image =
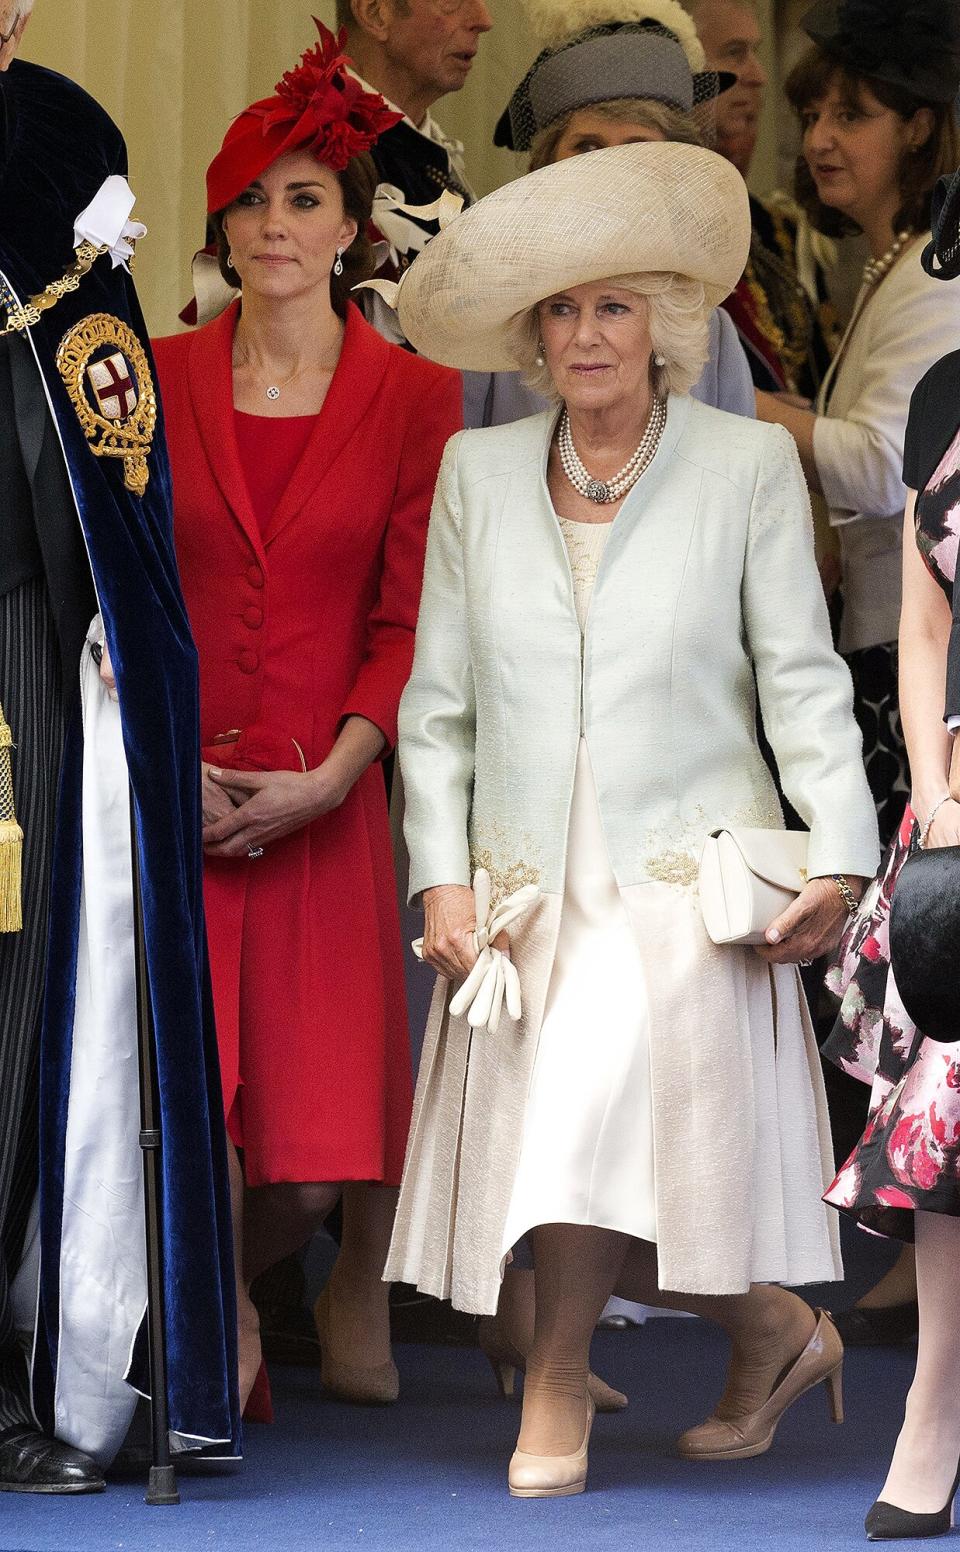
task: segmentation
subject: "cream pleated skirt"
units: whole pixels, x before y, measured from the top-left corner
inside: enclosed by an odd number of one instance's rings
[[[501,1248],[504,1254],[531,1228],[546,1223],[589,1225],[617,1231],[648,1241],[656,1241],[656,1209],[648,1002],[644,970],[636,939],[608,859],[586,740],[580,741],[571,810],[564,894],[558,940],[525,1112],[521,1150]]]

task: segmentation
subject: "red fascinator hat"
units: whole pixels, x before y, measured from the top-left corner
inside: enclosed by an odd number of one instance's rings
[[[276,84],[275,95],[252,104],[232,122],[219,152],[207,170],[207,209],[210,214],[224,209],[278,157],[296,150],[308,150],[317,161],[339,173],[352,158],[370,149],[383,132],[399,122],[403,115],[389,108],[381,95],[367,91],[347,71],[348,60],[343,50],[347,34],[344,28],[337,37],[314,16],[321,41],[302,55],[299,65]]]

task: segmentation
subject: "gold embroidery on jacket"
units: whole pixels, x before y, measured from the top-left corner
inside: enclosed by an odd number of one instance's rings
[[[542,876],[541,867],[532,859],[539,850],[528,834],[516,835],[500,822],[492,822],[484,826],[471,840],[470,849],[471,874],[482,868],[488,872],[491,882],[492,903],[496,904],[517,890],[529,884],[539,884]]]
[[[696,882],[698,874],[698,864],[696,858],[689,853],[679,849],[665,851],[647,859],[645,866],[648,876],[656,881],[688,888]]]
[[[783,828],[782,819],[776,804],[760,794],[753,801],[721,817],[709,816],[701,804],[697,805],[688,821],[673,820],[647,833],[647,840],[654,845],[660,844],[660,849],[647,854],[643,861],[643,868],[649,879],[684,888],[697,886],[699,870],[699,859],[705,837],[714,829],[724,825],[748,828]]]

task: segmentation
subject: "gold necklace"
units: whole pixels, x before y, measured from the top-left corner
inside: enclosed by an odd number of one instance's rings
[[[78,290],[81,281],[97,259],[108,251],[107,245],[98,246],[84,240],[75,250],[75,262],[62,277],[48,284],[42,292],[30,297],[22,305],[7,284],[0,279],[0,306],[7,315],[0,334],[24,331],[38,323],[43,312],[53,307],[65,296]]]
[[[265,389],[265,397],[272,402],[280,399],[282,389],[286,388],[311,369],[317,369],[318,363],[312,361],[280,383],[268,383]],[[247,367],[262,387],[263,379],[258,376],[248,357],[236,362],[234,367]]]

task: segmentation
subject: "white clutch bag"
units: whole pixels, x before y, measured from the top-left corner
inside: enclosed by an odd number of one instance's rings
[[[706,931],[714,943],[762,944],[766,930],[805,887],[809,831],[787,831],[736,827],[714,831],[704,843],[699,869],[699,894]]]

